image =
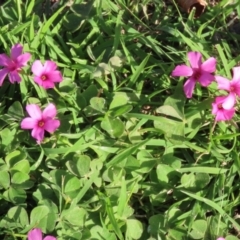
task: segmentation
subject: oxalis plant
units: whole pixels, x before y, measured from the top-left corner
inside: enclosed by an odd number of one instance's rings
[[[213,240],[236,240],[239,236],[239,152],[238,103],[240,95],[240,77],[238,36],[224,33],[222,27],[238,5],[230,5],[224,0],[211,9],[207,9],[198,20],[193,18],[194,13],[182,16],[177,6],[167,1],[96,1],[58,1],[54,4],[50,1],[6,1],[0,8],[0,203],[0,240],[105,240],[136,240],[190,240],[194,239]]]
[[[233,78],[231,81],[221,76],[215,76],[214,73],[216,70],[216,59],[212,57],[202,63],[202,55],[198,52],[189,52],[188,55],[190,66],[184,65],[180,65],[176,66],[171,75],[174,77],[178,76],[189,77],[182,87],[187,98],[192,98],[195,86],[198,82],[201,86],[205,87],[209,86],[213,81],[217,81],[218,89],[227,91],[227,95],[221,95],[216,97],[212,104],[212,114],[215,115],[215,122],[220,121],[226,121],[233,118],[235,111],[235,105],[237,101],[237,97],[240,96],[240,67],[233,68]],[[49,103],[42,112],[38,104],[30,104],[26,105],[26,111],[29,116],[24,118],[19,124],[21,128],[25,130],[31,129],[31,136],[36,140],[37,144],[41,144],[43,142],[45,135],[45,131],[52,134],[59,128],[61,120],[56,120],[57,111],[56,107],[53,103]],[[0,83],[2,85],[8,73],[10,83],[21,83],[21,74],[26,74],[30,76],[27,72],[21,73],[22,68],[26,66],[31,57],[31,53],[22,53],[23,48],[21,44],[18,43],[11,48],[10,57],[5,54],[0,54],[0,65],[3,67],[0,71]],[[47,59],[43,65],[40,60],[35,60],[31,66],[31,70],[33,74],[33,81],[44,89],[50,89],[55,87],[55,83],[59,83],[63,81],[62,73],[58,70],[55,62]],[[36,211],[35,221],[35,225],[29,225],[34,228],[28,232],[28,240],[42,239],[42,230],[34,227],[41,226],[41,218],[39,222],[37,214],[41,215],[45,205],[41,207],[36,207],[32,212]],[[16,168],[13,172],[12,180],[18,185],[20,180],[23,185],[27,184],[27,188],[32,187],[32,181],[21,171],[24,167],[29,170],[29,165],[24,161],[25,166],[19,165],[20,169]],[[6,170],[5,172],[5,178],[2,179],[2,185],[5,187],[10,184],[10,179]],[[53,240],[57,238],[52,236],[46,236],[43,240]],[[5,196],[8,196],[10,201],[10,189],[6,189]],[[72,212],[71,214],[83,214],[79,208],[79,213]],[[74,166],[81,171],[81,164],[78,166]],[[13,233],[13,236],[21,236],[21,234]],[[74,171],[73,166],[69,165],[71,171]],[[13,210],[15,211],[19,211],[18,207]],[[23,209],[19,210],[27,214]],[[15,160],[9,159],[10,163]],[[13,164],[13,169],[17,165]],[[66,175],[62,175],[63,180]],[[70,189],[75,187],[70,185]],[[80,216],[75,216],[80,220]],[[56,217],[53,222],[57,222]],[[46,226],[43,230],[47,230]],[[14,155],[19,153],[15,152]],[[71,201],[70,199],[66,201]]]

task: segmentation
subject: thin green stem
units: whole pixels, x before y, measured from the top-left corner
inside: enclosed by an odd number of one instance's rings
[[[78,109],[79,111],[80,109],[75,101],[72,99],[74,103],[74,104],[67,98],[55,87],[54,89],[57,94],[61,97],[68,103],[73,107]]]

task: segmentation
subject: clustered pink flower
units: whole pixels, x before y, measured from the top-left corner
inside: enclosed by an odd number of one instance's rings
[[[57,112],[56,108],[53,104],[49,104],[42,113],[38,105],[34,104],[26,105],[26,109],[30,117],[24,118],[21,123],[21,129],[32,129],[31,136],[37,140],[37,143],[41,143],[44,137],[45,131],[52,133],[60,126],[60,121],[55,119]],[[19,74],[24,66],[26,66],[31,57],[31,53],[22,53],[23,49],[22,45],[18,43],[14,45],[11,49],[10,58],[5,54],[0,54],[0,66],[4,67],[0,71],[0,86],[2,85],[5,78],[9,74],[9,80],[11,83],[20,82],[21,78]],[[61,72],[57,70],[57,66],[55,62],[47,60],[43,65],[40,60],[35,60],[31,68],[34,75],[34,81],[39,85],[46,89],[53,88],[55,87],[55,83],[60,83],[63,79]],[[32,234],[38,233],[39,232],[36,228]]]
[[[7,74],[9,75],[9,80],[11,83],[18,82],[18,84],[21,80],[19,73],[21,71],[22,67],[26,66],[31,57],[31,55],[30,53],[26,53],[22,54],[23,47],[19,44],[15,44],[11,49],[10,57],[9,57],[5,54],[0,54],[0,66],[4,67],[0,70],[0,86],[2,86],[4,80]]]
[[[60,71],[56,70],[57,68],[57,66],[55,62],[51,61],[46,61],[43,66],[40,60],[36,60],[33,64],[32,67],[32,71],[34,74],[34,81],[44,88],[46,89],[53,88],[54,88],[55,82],[61,82],[63,79]]]
[[[26,110],[28,113],[30,117],[27,117],[22,120],[21,124],[21,128],[24,129],[32,129],[31,136],[36,139],[39,144],[41,143],[44,137],[44,136],[45,131],[52,133],[60,126],[60,121],[55,119],[57,112],[56,108],[54,104],[50,103],[42,112],[37,104],[30,104],[26,106]]]
[[[216,97],[214,102],[212,104],[212,114],[216,115],[215,119],[217,120],[215,121],[224,121],[232,119],[233,116],[235,112],[235,109],[233,108],[227,109],[222,106],[225,104],[227,97],[225,96],[218,96],[220,97]]]
[[[234,67],[233,70],[233,77],[231,81],[221,76],[217,76],[215,77],[218,84],[218,89],[227,91],[229,93],[224,103],[224,108],[227,109],[231,109],[235,105],[237,96],[240,97],[240,67]]]
[[[196,84],[198,81],[202,86],[207,87],[213,80],[214,82],[214,77],[212,74],[216,69],[216,59],[212,57],[202,63],[202,57],[201,53],[197,52],[188,52],[188,57],[191,67],[190,67],[186,65],[179,65],[173,70],[172,75],[173,77],[178,76],[189,77],[187,81],[185,82],[184,87],[184,91],[187,98],[191,98]]]
[[[216,59],[212,57],[202,63],[202,57],[201,53],[197,52],[188,52],[188,58],[191,66],[184,65],[180,65],[176,66],[171,75],[175,77],[176,76],[189,77],[185,83],[183,88],[185,94],[187,98],[191,98],[193,93],[194,88],[197,82],[203,87],[207,87],[212,81],[216,80],[219,90],[224,90],[228,92],[228,96],[217,96],[212,104],[212,114],[215,115],[215,121],[224,121],[231,120],[234,115],[235,111],[234,106],[237,100],[237,97],[240,97],[240,67],[233,67],[233,77],[231,81],[221,76],[214,76],[213,74],[216,69]]]
[[[218,85],[218,89],[220,90],[224,90],[228,92],[227,96],[216,97],[214,103],[212,103],[212,114],[216,115],[216,121],[222,121],[231,120],[234,115],[235,111],[235,105],[237,101],[237,97],[240,97],[240,67],[234,67],[233,70],[233,77],[231,81],[221,76],[216,76],[215,78]]]
[[[217,240],[224,240],[226,239],[222,237],[218,237],[220,238],[217,238]]]
[[[28,236],[28,240],[56,240],[58,239],[54,237],[49,235],[43,238],[42,236],[42,232],[41,229],[37,228],[34,228],[36,229],[31,229],[33,230],[29,231]]]

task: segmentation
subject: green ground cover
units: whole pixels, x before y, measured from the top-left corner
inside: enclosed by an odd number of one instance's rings
[[[61,1],[55,5],[51,1],[31,0],[9,0],[0,4],[0,54],[6,53],[9,57],[12,46],[22,44],[23,52],[31,54],[31,60],[20,70],[21,82],[12,84],[7,76],[0,89],[0,239],[8,240],[27,239],[28,232],[35,228],[40,228],[44,234],[54,236],[59,240],[111,240],[120,239],[165,240],[196,239],[214,240],[221,236],[229,240],[236,240],[240,232],[239,211],[240,198],[239,121],[237,103],[234,117],[229,121],[216,121],[211,109],[215,97],[227,93],[218,89],[215,80],[206,88],[196,85],[192,98],[186,98],[183,88],[186,78],[170,77],[176,65],[188,64],[187,53],[192,51],[201,52],[204,61],[213,56],[217,61],[215,74],[232,79],[232,67],[237,67],[240,61],[239,33],[240,1],[221,0],[217,5],[209,7],[200,18],[194,19],[194,11],[190,15],[181,12],[174,1],[152,0],[89,0]],[[60,126],[51,134],[47,133],[39,145],[29,131],[21,128],[21,123],[28,115],[26,105],[36,104],[43,110],[51,103],[55,105]],[[54,61],[64,80],[56,84],[54,88],[46,89],[35,82],[31,67],[37,59],[43,63],[47,60]],[[47,122],[38,122],[39,127]],[[1,67],[3,62],[0,56]]]

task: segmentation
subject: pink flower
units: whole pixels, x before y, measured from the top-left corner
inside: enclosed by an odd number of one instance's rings
[[[179,65],[173,70],[172,75],[173,76],[178,76],[189,77],[187,81],[185,82],[184,87],[184,91],[187,98],[191,98],[196,82],[199,82],[202,86],[206,87],[214,80],[214,76],[210,73],[213,73],[216,69],[216,59],[212,57],[202,63],[202,57],[201,53],[197,52],[188,52],[188,57],[191,67],[184,65]]]
[[[220,238],[217,238],[217,240],[224,240],[226,239],[222,237],[218,237]]]
[[[217,120],[215,121],[224,121],[232,119],[233,116],[235,112],[235,109],[233,108],[229,109],[225,109],[223,106],[225,101],[226,101],[227,97],[225,96],[215,97],[215,102],[212,103],[212,114],[216,115],[215,119]]]
[[[54,105],[50,103],[41,113],[41,111],[38,105],[34,104],[31,104],[26,106],[26,110],[30,116],[23,119],[21,123],[21,128],[24,129],[32,129],[32,130],[31,134],[33,138],[37,139],[37,143],[41,143],[42,139],[43,141],[45,131],[52,133],[60,126],[60,121],[55,119],[57,112],[55,105]]]
[[[42,233],[41,229],[37,228],[34,228],[36,229],[31,229],[33,230],[29,231],[28,236],[28,240],[58,240],[55,237],[51,236],[47,236],[44,238],[42,238]]]
[[[11,49],[10,59],[6,54],[0,54],[0,66],[3,66],[3,69],[0,70],[0,86],[2,85],[5,78],[8,73],[9,75],[9,79],[11,83],[18,82],[18,84],[21,80],[19,73],[20,72],[22,67],[26,66],[31,57],[31,55],[30,53],[26,53],[22,54],[22,51],[23,47],[19,44],[15,44]]]
[[[40,60],[36,60],[33,64],[31,69],[35,76],[34,77],[34,81],[44,88],[46,89],[53,88],[54,88],[55,82],[61,82],[63,79],[61,72],[57,70],[57,66],[55,62],[47,60],[44,64],[43,66]]]
[[[218,89],[225,90],[229,92],[229,95],[228,95],[226,100],[223,105],[224,108],[227,109],[231,109],[234,105],[236,101],[236,95],[240,97],[240,67],[234,67],[233,70],[233,77],[232,81],[230,81],[224,77],[218,76],[215,77],[218,84]]]

